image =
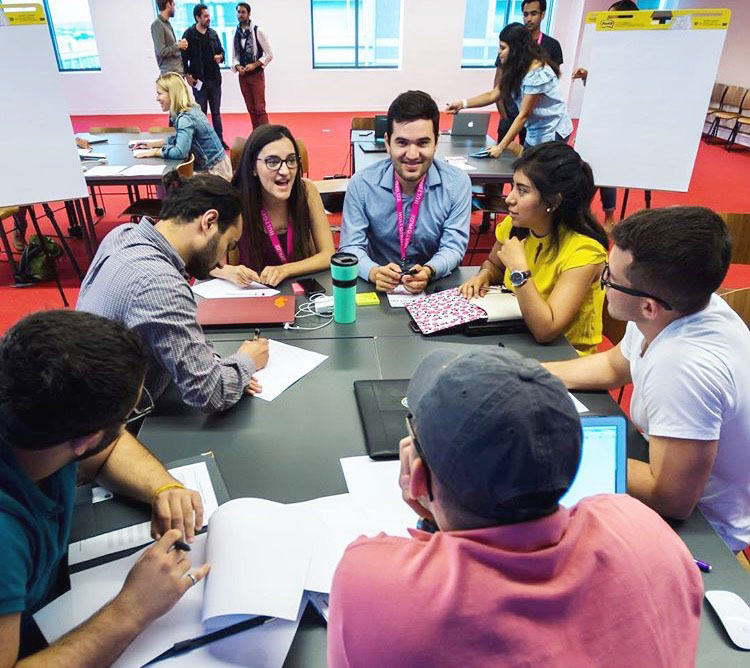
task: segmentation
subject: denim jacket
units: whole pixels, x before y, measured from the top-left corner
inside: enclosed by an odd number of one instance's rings
[[[161,156],[167,159],[186,160],[192,151],[195,157],[194,171],[206,171],[223,159],[226,154],[219,138],[207,118],[198,105],[194,105],[191,109],[170,117],[170,126],[176,127],[176,134],[168,136],[161,150]]]

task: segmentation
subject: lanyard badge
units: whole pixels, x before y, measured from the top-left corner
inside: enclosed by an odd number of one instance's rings
[[[408,271],[410,263],[407,261],[406,252],[409,244],[412,240],[420,207],[424,196],[425,189],[426,175],[422,177],[417,187],[409,216],[408,222],[405,227],[401,185],[394,170],[394,185],[393,189],[396,206],[396,215],[400,246],[400,264],[402,271]]]
[[[271,223],[270,218],[265,208],[261,208],[261,216],[265,229],[267,235],[278,257],[282,264],[286,264],[292,255],[293,243],[293,227],[290,219],[287,229],[287,250],[286,255],[282,247],[280,241]]]

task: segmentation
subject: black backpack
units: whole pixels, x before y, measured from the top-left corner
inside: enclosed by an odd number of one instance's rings
[[[46,254],[37,235],[33,235],[24,249],[19,262],[18,270],[14,277],[16,284],[31,284],[50,280],[54,277],[52,263],[61,256],[62,250],[52,237],[44,236],[44,243],[47,250]]]

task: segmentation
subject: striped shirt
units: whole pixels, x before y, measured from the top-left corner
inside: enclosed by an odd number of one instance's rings
[[[127,224],[116,227],[102,241],[83,282],[76,308],[118,321],[137,332],[150,350],[151,361],[145,384],[154,398],[160,396],[172,379],[177,385],[185,403],[209,412],[225,410],[238,402],[256,369],[253,360],[239,352],[222,359],[213,350],[196,319],[196,302],[185,275],[185,263],[173,247],[156,229],[149,219],[145,218],[137,225]]]

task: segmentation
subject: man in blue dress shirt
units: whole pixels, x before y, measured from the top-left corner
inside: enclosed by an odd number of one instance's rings
[[[406,91],[393,101],[388,111],[385,144],[390,157],[357,172],[348,187],[344,203],[340,250],[353,253],[359,258],[359,277],[374,283],[378,291],[389,292],[402,283],[407,290],[414,293],[422,291],[429,281],[449,275],[463,259],[468,244],[471,207],[470,179],[465,172],[442,161],[434,161],[439,129],[439,111],[433,99],[423,91]]]

